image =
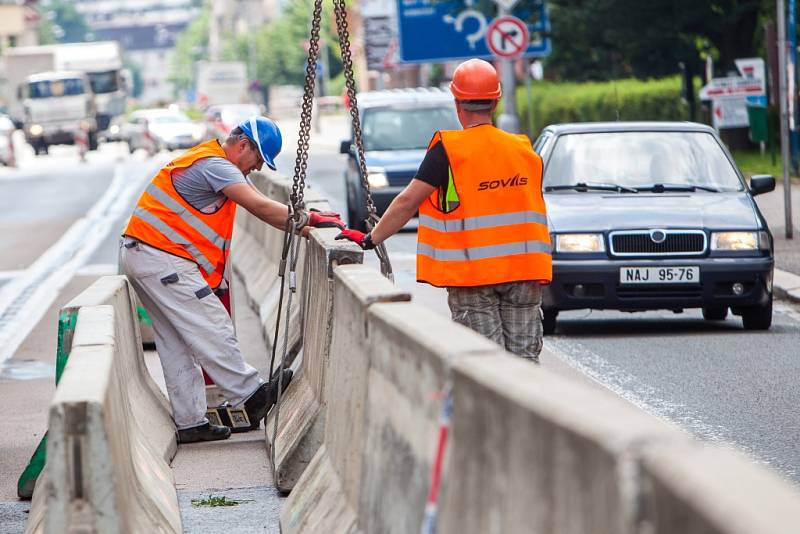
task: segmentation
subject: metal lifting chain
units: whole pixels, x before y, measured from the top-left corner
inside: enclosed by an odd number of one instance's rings
[[[322,14],[322,0],[315,0],[314,4],[309,43],[308,59],[306,69],[305,81],[301,112],[301,119],[299,132],[293,184],[290,196],[291,206],[295,220],[299,220],[300,212],[304,205],[304,191],[307,166],[316,74],[316,69],[319,53],[319,42]]]
[[[345,0],[333,0],[344,74],[349,102],[349,110],[351,114],[354,138],[354,144],[356,148],[360,177],[366,200],[367,217],[365,221],[368,231],[372,230],[379,219],[371,194],[364,152],[357,100],[352,58],[350,48],[350,38],[346,13],[346,5]],[[375,250],[380,262],[382,274],[393,281],[393,271],[384,243],[376,246]]]

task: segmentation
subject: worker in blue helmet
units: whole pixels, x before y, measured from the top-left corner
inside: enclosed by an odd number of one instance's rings
[[[264,163],[272,170],[276,170],[274,159],[280,151],[282,146],[282,137],[279,129],[273,121],[265,117],[253,116],[238,125],[238,129],[254,143],[258,149]]]
[[[247,180],[247,175],[265,165],[274,170],[276,157],[281,150],[282,140],[278,126],[269,118],[254,116],[237,125],[223,143],[213,140],[198,145],[178,156],[158,172],[140,198],[124,233],[121,245],[121,265],[152,320],[156,345],[162,366],[180,443],[225,439],[231,435],[231,428],[213,424],[208,419],[202,367],[231,405],[245,409],[250,424],[236,430],[255,430],[277,398],[278,376],[262,379],[255,368],[245,362],[240,351],[230,316],[223,303],[228,286],[226,278],[231,270],[227,268],[236,207],[240,206],[276,229],[283,230],[289,215],[287,206],[265,196]],[[308,227],[345,227],[338,214],[312,211],[302,217]],[[286,370],[282,379],[285,386],[291,378],[291,370]]]

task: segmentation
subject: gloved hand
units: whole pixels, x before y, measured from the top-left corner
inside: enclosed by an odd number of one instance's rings
[[[308,218],[307,225],[318,228],[338,228],[341,230],[345,230],[345,224],[341,219],[339,214],[334,212],[325,212],[313,209],[308,211]]]
[[[371,233],[366,234],[357,230],[344,228],[340,234],[336,236],[335,240],[345,239],[349,240],[359,245],[362,249],[367,250],[375,248],[375,244],[372,242]]]

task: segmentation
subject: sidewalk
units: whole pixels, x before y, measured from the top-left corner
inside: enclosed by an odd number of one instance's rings
[[[777,183],[775,191],[755,197],[757,203],[768,223],[773,235],[774,240],[776,271],[775,269],[774,290],[777,297],[800,302],[800,183],[794,181],[792,188],[792,203],[793,239],[786,239],[785,234],[784,192],[782,184]]]

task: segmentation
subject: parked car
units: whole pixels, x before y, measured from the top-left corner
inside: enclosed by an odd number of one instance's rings
[[[544,333],[554,333],[558,311],[589,308],[634,311],[664,309],[680,312],[688,308],[701,308],[706,320],[724,320],[730,310],[741,317],[745,329],[761,330],[770,328],[772,317],[773,243],[770,231],[752,196],[774,190],[776,180],[770,175],[755,175],[747,182],[713,128],[695,123],[619,122],[552,125],[544,129],[534,146],[544,163],[543,188],[553,245],[553,282],[543,294]]]
[[[6,115],[0,113],[0,164],[7,166],[15,166],[16,164],[13,142],[12,136],[16,128],[12,120]]]
[[[228,135],[238,124],[252,116],[261,114],[261,108],[255,104],[227,104],[210,106],[205,113],[206,139],[217,139],[224,141]]]
[[[432,88],[364,92],[358,95],[358,101],[364,149],[370,187],[378,214],[382,214],[398,193],[403,190],[416,173],[436,130],[461,129],[456,113],[453,97],[448,91]],[[348,163],[344,174],[349,225],[354,228],[365,230],[366,207],[357,158],[352,139],[342,141],[340,152],[348,155]]]
[[[143,148],[151,152],[156,152],[162,150],[172,150],[189,148],[203,141],[204,129],[202,125],[192,121],[183,112],[166,109],[143,109],[131,113],[126,124],[122,126],[121,138],[127,141],[131,154],[138,148]]]

